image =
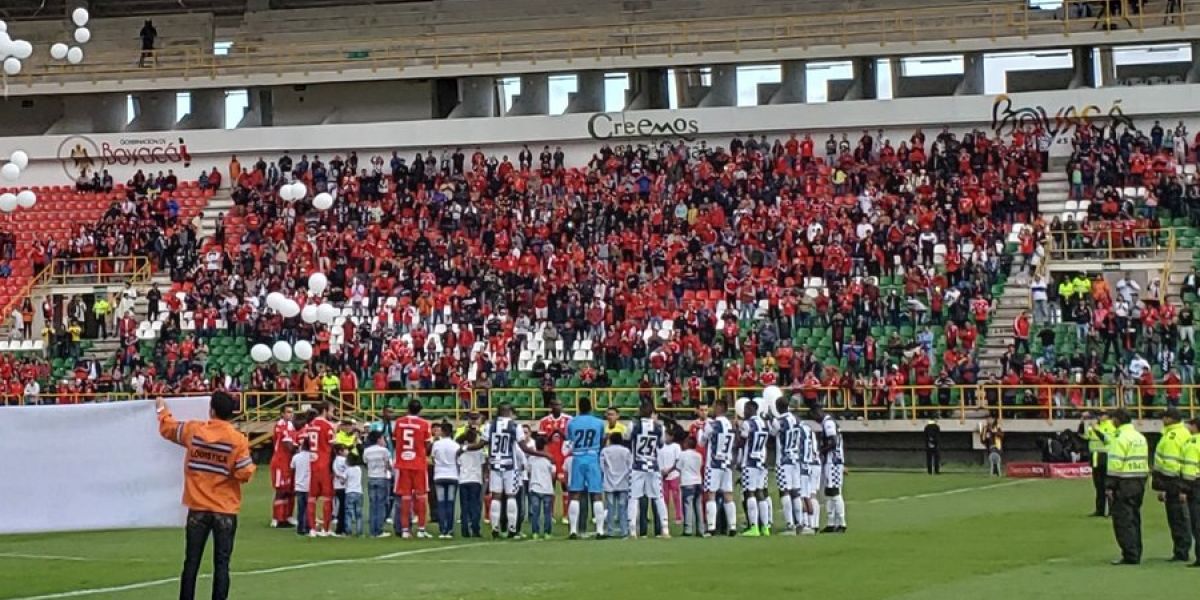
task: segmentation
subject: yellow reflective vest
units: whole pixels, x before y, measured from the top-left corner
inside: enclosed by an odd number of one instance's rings
[[[1136,430],[1132,424],[1127,423],[1118,427],[1116,433],[1108,447],[1107,458],[1107,476],[1118,478],[1146,478],[1149,472],[1148,453],[1148,446],[1145,436]]]
[[[1106,453],[1107,449],[1112,437],[1116,431],[1116,427],[1110,419],[1100,421],[1088,428],[1085,433],[1089,451],[1092,455],[1092,466],[1099,466],[1099,461],[1103,459],[1100,455]]]
[[[1181,476],[1185,480],[1194,482],[1200,480],[1200,434],[1193,434],[1183,446],[1181,465]]]
[[[1163,476],[1175,478],[1181,476],[1183,448],[1191,436],[1190,432],[1183,423],[1175,423],[1164,428],[1155,452],[1154,470]]]

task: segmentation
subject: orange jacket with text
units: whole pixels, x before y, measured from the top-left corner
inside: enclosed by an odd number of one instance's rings
[[[240,509],[242,484],[249,482],[255,471],[246,436],[237,430],[231,423],[216,419],[205,421],[178,421],[165,408],[159,415],[159,431],[163,438],[185,447],[183,504],[193,510],[236,515]]]

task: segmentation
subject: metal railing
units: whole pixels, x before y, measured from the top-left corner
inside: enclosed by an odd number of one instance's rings
[[[81,284],[108,284],[130,282],[139,283],[149,280],[153,273],[153,265],[146,257],[134,256],[120,257],[89,258],[71,259],[55,259],[27,282],[18,293],[14,294],[0,310],[0,314],[8,315],[26,298],[30,296],[36,288],[45,286]]]
[[[992,39],[1046,34],[1069,35],[1099,28],[1130,27],[1143,30],[1170,27],[1184,31],[1189,22],[1200,23],[1200,3],[1183,0],[1171,23],[1155,4],[1153,13],[1132,16],[1128,24],[1116,14],[1089,19],[1055,18],[1055,12],[1031,9],[1026,2],[986,2],[940,6],[915,6],[906,10],[870,9],[824,14],[788,14],[709,18],[508,31],[433,33],[412,33],[398,36],[384,28],[375,37],[322,42],[311,39],[330,28],[297,32],[308,36],[271,42],[237,42],[226,55],[215,55],[206,47],[152,50],[145,68],[131,64],[138,50],[90,54],[84,64],[47,63],[30,65],[19,75],[8,78],[14,86],[52,81],[174,77],[203,77],[354,69],[402,69],[415,66],[438,68],[448,65],[467,66],[548,60],[599,62],[606,58],[635,58],[642,55],[702,54],[715,51],[736,53],[750,49],[778,51],[786,48],[870,43],[911,45],[924,40]],[[1068,5],[1090,4],[1073,0]]]
[[[1168,263],[1173,259],[1177,238],[1174,228],[1148,229],[1137,229],[1127,232],[1119,227],[1083,232],[1050,232],[1047,256],[1053,256],[1056,260],[1071,261],[1092,261],[1115,262],[1125,260],[1162,259]],[[1126,233],[1132,234],[1132,244],[1125,242]]]
[[[1152,386],[1105,384],[986,384],[940,387],[933,385],[867,386],[857,390],[824,386],[784,391],[807,401],[821,401],[828,411],[844,419],[871,421],[944,419],[963,421],[992,415],[1000,419],[1077,419],[1083,412],[1126,408],[1138,419],[1153,418],[1170,405],[1193,417],[1200,414],[1200,384],[1165,385],[1158,382]],[[402,412],[411,400],[421,400],[427,418],[461,420],[470,412],[488,413],[502,402],[512,403],[518,419],[535,420],[549,413],[542,390],[531,388],[480,390],[423,390],[351,391],[332,394],[299,392],[240,392],[240,421],[258,423],[274,421],[283,405],[304,406],[327,400],[334,401],[336,414],[374,419],[386,405]],[[574,412],[585,397],[598,410],[616,407],[624,418],[631,416],[638,402],[647,395],[659,414],[682,419],[692,418],[697,404],[709,404],[719,397],[734,407],[738,398],[761,396],[762,387],[746,388],[702,388],[698,400],[686,397],[679,405],[664,401],[661,388],[575,388],[554,390],[554,394],[568,412]],[[130,393],[89,394],[66,392],[39,394],[39,401],[46,404],[119,401],[143,398]],[[0,405],[22,404],[24,398],[0,393]],[[206,395],[206,393],[169,395]]]

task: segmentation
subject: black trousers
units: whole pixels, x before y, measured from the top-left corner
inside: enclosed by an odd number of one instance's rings
[[[1110,510],[1115,537],[1121,550],[1123,559],[1130,562],[1140,562],[1142,551],[1142,534],[1141,511],[1145,489],[1145,478],[1115,478],[1109,482],[1114,492],[1113,500]]]
[[[335,490],[335,496],[337,503],[336,518],[338,522],[334,532],[339,535],[344,535],[347,533],[346,522],[346,492],[344,488]]]
[[[195,596],[195,587],[201,561],[210,532],[214,542],[212,600],[227,600],[229,593],[229,566],[233,550],[237,526],[237,515],[190,510],[187,517],[185,561],[180,583],[179,600],[193,600]]]
[[[1183,501],[1180,496],[1188,491],[1186,484],[1180,480],[1173,480],[1166,487],[1164,502],[1168,526],[1172,540],[1173,549],[1172,556],[1177,559],[1186,560],[1189,556],[1192,543],[1192,528],[1190,523],[1188,502]]]
[[[1105,484],[1107,473],[1107,457],[1106,453],[1098,453],[1093,457],[1092,477],[1095,494],[1095,503],[1094,514],[1101,515],[1106,515],[1108,507],[1107,498],[1105,491]]]
[[[934,448],[927,448],[925,452],[926,462],[926,466],[928,474],[940,474],[940,449]]]
[[[1195,549],[1195,559],[1197,564],[1200,564],[1200,481],[1192,481],[1190,484],[1190,489],[1188,493],[1188,506],[1192,531],[1193,541]]]

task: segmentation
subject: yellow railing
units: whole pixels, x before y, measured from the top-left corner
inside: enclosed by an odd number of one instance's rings
[[[836,386],[785,390],[806,401],[817,400],[839,418],[865,421],[946,419],[962,421],[993,415],[1001,419],[1076,419],[1084,412],[1125,408],[1139,419],[1156,417],[1170,402],[1190,417],[1200,416],[1200,384],[1168,386],[1156,383],[1144,399],[1141,386],[1104,384],[956,385],[945,388],[947,396],[943,396],[942,387],[913,385],[863,388],[854,391]],[[374,419],[385,406],[402,414],[411,399],[422,401],[424,417],[460,421],[473,410],[486,414],[502,402],[512,403],[519,418],[533,420],[549,414],[540,389],[522,388],[483,391],[435,390],[402,390],[341,392],[335,395],[299,392],[240,392],[241,421],[263,423],[276,419],[283,405],[303,406],[332,399],[338,415]],[[694,405],[687,396],[679,406],[664,402],[662,387],[646,390],[635,388],[574,388],[555,390],[555,396],[567,412],[577,411],[580,400],[589,399],[598,411],[615,406],[625,418],[629,417],[644,393],[655,403],[657,413],[684,420],[694,416]],[[110,402],[139,398],[129,393],[77,394],[64,392],[40,394],[42,403]],[[738,398],[760,396],[763,388],[702,388],[700,402],[707,404],[720,397],[733,406]],[[0,404],[21,404],[22,398],[0,394]]]
[[[68,79],[87,81],[112,78],[205,77],[291,71],[362,69],[400,69],[412,66],[432,67],[546,60],[588,61],[649,55],[702,54],[715,51],[771,50],[818,45],[846,46],[852,43],[911,44],[924,40],[992,39],[1043,34],[1067,35],[1094,30],[1096,19],[1054,19],[1052,12],[1029,9],[1027,1],[1014,1],[849,11],[826,14],[790,14],[646,21],[578,27],[476,32],[394,34],[384,28],[377,37],[357,40],[343,38],[328,43],[311,39],[319,33],[339,29],[323,23],[321,31],[299,31],[293,39],[278,35],[279,42],[236,42],[227,55],[216,56],[206,47],[164,49],[153,51],[145,69],[132,64],[130,51],[89,54],[84,64],[49,63],[28,65],[20,75],[8,78],[12,86]],[[1173,23],[1167,24],[1158,2],[1151,6],[1154,12],[1133,17],[1130,24],[1140,30],[1166,27],[1185,28],[1188,22],[1200,22],[1200,3],[1183,0]],[[1120,17],[1107,16],[1098,23],[1128,27]],[[1072,0],[1071,5],[1088,4]]]
[[[1094,261],[1115,262],[1123,260],[1150,259],[1163,259],[1168,265],[1173,257],[1177,240],[1175,230],[1171,228],[1153,229],[1137,229],[1132,231],[1134,245],[1126,245],[1124,238],[1126,234],[1125,230],[1118,228],[1085,232],[1050,232],[1047,255],[1059,260],[1074,261]],[[1091,240],[1091,247],[1071,247],[1071,240]]]
[[[16,294],[9,298],[0,310],[0,314],[7,315],[37,288],[43,286],[79,284],[102,284],[130,282],[139,283],[148,280],[153,273],[152,263],[146,257],[128,256],[124,257],[90,258],[84,259],[54,259],[50,265],[37,274]]]

